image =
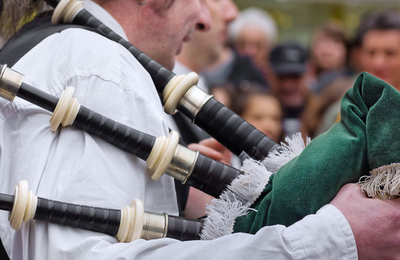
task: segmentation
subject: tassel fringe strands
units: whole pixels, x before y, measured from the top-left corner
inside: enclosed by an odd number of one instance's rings
[[[362,176],[359,181],[362,190],[366,192],[369,197],[376,197],[382,199],[391,199],[396,198],[400,196],[400,164],[398,163],[382,166],[371,171],[369,176]]]
[[[289,161],[299,155],[309,143],[311,141],[309,137],[305,144],[299,132],[290,138],[287,137],[285,140],[288,144],[281,144],[280,151],[273,151],[262,163],[252,159],[245,160],[241,169],[245,173],[234,180],[220,196],[218,199],[214,199],[206,207],[207,217],[205,220],[201,236],[202,240],[211,240],[233,233],[233,229],[236,218],[247,215],[249,211],[254,210],[250,207],[258,198],[269,181],[270,176],[275,173],[284,165]]]

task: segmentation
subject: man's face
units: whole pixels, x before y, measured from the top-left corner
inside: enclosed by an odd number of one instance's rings
[[[262,68],[268,59],[268,55],[271,47],[269,43],[266,35],[264,31],[258,28],[251,26],[247,25],[243,27],[243,28],[239,34],[237,39],[235,43],[235,46],[239,54],[249,56],[256,65]]]
[[[205,0],[175,0],[169,8],[161,12],[155,12],[152,8],[150,2],[148,8],[143,9],[139,23],[138,32],[132,42],[140,49],[152,58],[167,68],[173,70],[175,55],[179,54],[182,48],[183,43],[191,40],[193,33],[196,29],[206,31],[210,29],[211,25],[210,15],[206,5]],[[166,1],[164,0],[153,0],[152,4],[155,1]]]
[[[275,83],[273,87],[274,94],[276,95],[281,102],[282,106],[286,108],[293,108],[300,107],[304,104],[305,100],[304,76],[300,75],[285,75],[276,77]]]
[[[400,90],[400,30],[373,30],[366,33],[363,39],[361,53],[361,62],[364,70],[385,81]]]
[[[337,40],[322,34],[320,34],[315,36],[313,40],[312,47],[312,54],[313,58],[319,67],[324,70],[333,70],[345,67],[346,57],[346,46],[339,40]]]
[[[206,0],[207,5],[210,12],[212,23],[211,29],[206,32],[202,32],[198,31],[193,34],[193,40],[189,43],[191,48],[194,48],[201,51],[202,55],[209,55],[209,65],[217,60],[219,56],[222,51],[227,38],[227,25],[231,22],[236,18],[238,14],[238,10],[236,6],[232,0]]]

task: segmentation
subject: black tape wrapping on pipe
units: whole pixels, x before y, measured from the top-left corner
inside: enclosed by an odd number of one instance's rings
[[[278,144],[277,144],[267,136],[229,109],[212,97],[205,104],[198,113],[195,119],[195,123],[207,132],[236,155],[240,155],[244,151],[251,157],[258,160],[264,159],[268,154],[272,150],[279,148]],[[184,109],[181,110],[185,113]]]
[[[201,221],[188,220],[188,219],[172,216],[168,216],[168,218],[167,237],[172,238],[178,239],[182,241],[194,240],[198,240],[200,239],[200,235],[203,227],[203,222]]]
[[[121,218],[121,210],[107,209],[95,207],[84,206],[66,203],[40,198],[38,198],[37,207],[34,219],[70,226],[103,233],[111,235],[115,237],[117,235]]]
[[[81,106],[77,116],[73,124],[73,126],[99,137],[108,142],[130,153],[135,155],[144,160],[147,159],[154,145],[156,138],[152,136],[139,131],[116,122],[85,107]]]
[[[237,169],[211,159],[201,154],[200,153],[192,173],[186,183],[187,184],[215,197],[219,197],[221,194],[234,179],[242,172]]]
[[[146,134],[114,121],[87,108],[83,106],[81,106],[73,125],[74,126],[89,133],[99,137],[108,142],[144,160],[147,159],[154,145],[156,137]],[[25,83],[22,83],[17,95],[19,97],[52,112],[54,111],[59,99]]]

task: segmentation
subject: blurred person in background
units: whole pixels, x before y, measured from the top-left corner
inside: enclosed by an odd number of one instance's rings
[[[328,23],[323,25],[316,31],[311,40],[310,59],[311,68],[314,79],[311,88],[319,95],[324,89],[327,86],[335,80],[341,77],[348,75],[349,73],[347,66],[347,42],[344,29],[343,27],[336,23]]]
[[[305,48],[296,42],[288,41],[279,44],[271,50],[269,61],[271,65],[274,79],[274,83],[272,86],[272,93],[278,98],[282,105],[283,111],[283,127],[285,135],[290,136],[297,132],[301,132],[303,137],[307,136],[311,137],[318,123],[317,116],[311,107],[315,107],[314,103],[318,103],[319,99],[312,91],[307,88],[305,83],[307,70],[307,54]]]
[[[361,69],[387,82],[400,91],[400,13],[396,11],[388,10],[368,15],[360,26],[359,32],[361,39]]]
[[[273,46],[275,45],[277,36],[277,27],[273,18],[265,11],[259,8],[251,7],[242,11],[237,19],[230,25],[230,37],[235,50],[241,55],[250,57],[252,61],[263,74],[268,83],[270,80],[270,68],[268,62],[269,53]]]
[[[228,25],[238,16],[238,11],[237,7],[232,0],[222,0],[218,1],[212,0],[205,0],[210,11],[212,22],[212,26],[210,30],[203,33],[193,32],[192,39],[184,45],[180,54],[176,58],[174,72],[178,74],[186,74],[193,71],[199,74],[200,78],[198,86],[209,93],[209,90],[202,76],[204,70],[218,60],[224,48],[227,36]]]
[[[349,88],[353,87],[356,77],[353,75],[338,78],[328,85],[321,93],[319,97],[321,102],[316,103],[316,107],[312,109],[317,112],[319,117],[318,121],[318,125],[315,131],[314,136],[315,137],[325,132],[337,122],[340,120],[340,107],[342,98]]]
[[[204,70],[218,59],[226,41],[228,24],[234,20],[238,14],[238,9],[232,0],[222,0],[218,1],[212,0],[205,0],[210,12],[212,24],[210,31],[201,33],[193,32],[192,39],[184,45],[181,52],[176,58],[175,66],[173,71],[178,75],[187,74],[192,71],[197,73],[200,77],[198,86],[208,93],[210,89],[206,84],[202,74]],[[185,207],[185,216],[193,219],[201,217],[205,215],[205,207],[214,197],[190,186],[188,200]],[[183,139],[188,143],[198,143],[210,136],[204,131],[192,123],[193,122],[178,111],[173,117]],[[231,153],[226,151],[227,162],[229,164]],[[192,144],[188,147],[195,150],[197,149],[197,145]]]
[[[351,64],[353,72],[352,76],[343,77],[331,83],[321,94],[321,107],[319,108],[321,119],[316,134],[320,134],[326,131],[336,122],[340,119],[340,100],[344,93],[348,89],[353,85],[355,78],[360,72],[365,71],[387,82],[396,88],[400,89],[400,15],[397,11],[383,11],[371,13],[365,16],[355,33],[352,43],[352,51]]]
[[[256,85],[250,85],[245,89],[237,89],[235,94],[232,98],[232,110],[256,128],[265,134],[277,143],[281,143],[284,139],[283,125],[282,122],[283,113],[281,104],[277,97],[275,96],[269,91]],[[238,168],[241,167],[242,163],[238,156],[232,156],[231,165]]]
[[[266,12],[259,8],[251,7],[240,12],[238,18],[229,25],[229,33],[228,40],[218,60],[210,67],[205,72],[205,76],[210,86],[220,86],[229,84],[238,88],[246,87],[247,84],[257,84],[263,87],[267,88],[269,84],[268,74],[269,75],[268,57],[269,51],[275,42],[277,31],[275,22]]]
[[[228,24],[234,20],[238,14],[238,9],[232,0],[223,0],[219,1],[209,0],[205,0],[210,11],[212,22],[212,28],[205,33],[198,33],[194,31],[191,37],[191,41],[187,42],[183,46],[180,54],[176,56],[174,69],[172,70],[178,75],[183,75],[193,71],[199,75],[199,79],[198,86],[204,91],[208,93],[210,92],[208,87],[202,74],[204,70],[218,59],[226,41]],[[198,127],[193,124],[190,119],[189,119],[178,111],[173,117],[179,129],[181,135],[187,143],[196,143],[208,137],[206,133]]]
[[[250,86],[246,91],[239,91],[233,100],[232,105],[232,110],[244,119],[279,144],[283,140],[283,130],[282,121],[283,113],[281,104],[277,97],[273,95],[267,90],[260,88],[256,86]]]

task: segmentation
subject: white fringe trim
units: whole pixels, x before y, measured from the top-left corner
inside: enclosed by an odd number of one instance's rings
[[[285,138],[286,144],[282,142],[280,151],[276,150],[270,153],[267,158],[264,159],[262,163],[272,172],[275,174],[281,167],[294,158],[301,154],[305,147],[311,142],[311,138],[307,137],[305,144],[300,132],[292,135],[292,138],[287,137]]]
[[[206,240],[211,240],[233,233],[233,229],[236,218],[247,215],[250,210],[255,210],[250,208],[260,195],[269,181],[269,179],[273,172],[268,170],[273,164],[272,169],[276,172],[282,166],[302,152],[306,145],[310,142],[310,138],[307,138],[307,144],[304,143],[300,133],[298,133],[289,138],[284,139],[288,145],[282,143],[281,152],[274,151],[261,163],[252,159],[245,160],[241,169],[244,173],[234,180],[220,196],[218,199],[213,199],[206,207],[207,218],[204,221],[204,225],[202,230],[201,239]]]
[[[206,205],[207,218],[205,220],[201,235],[201,239],[206,240],[211,240],[232,233],[236,217],[247,215],[251,205],[252,205],[259,196],[267,184],[272,173],[268,171],[261,163],[252,159],[244,160],[244,163],[241,169],[244,173],[234,180],[220,196],[218,199],[213,199],[210,204]]]
[[[376,197],[382,199],[391,199],[396,198],[400,196],[400,163],[393,163],[393,164],[382,166],[371,171],[369,176],[362,176],[359,181],[362,190],[366,192],[369,197]]]

